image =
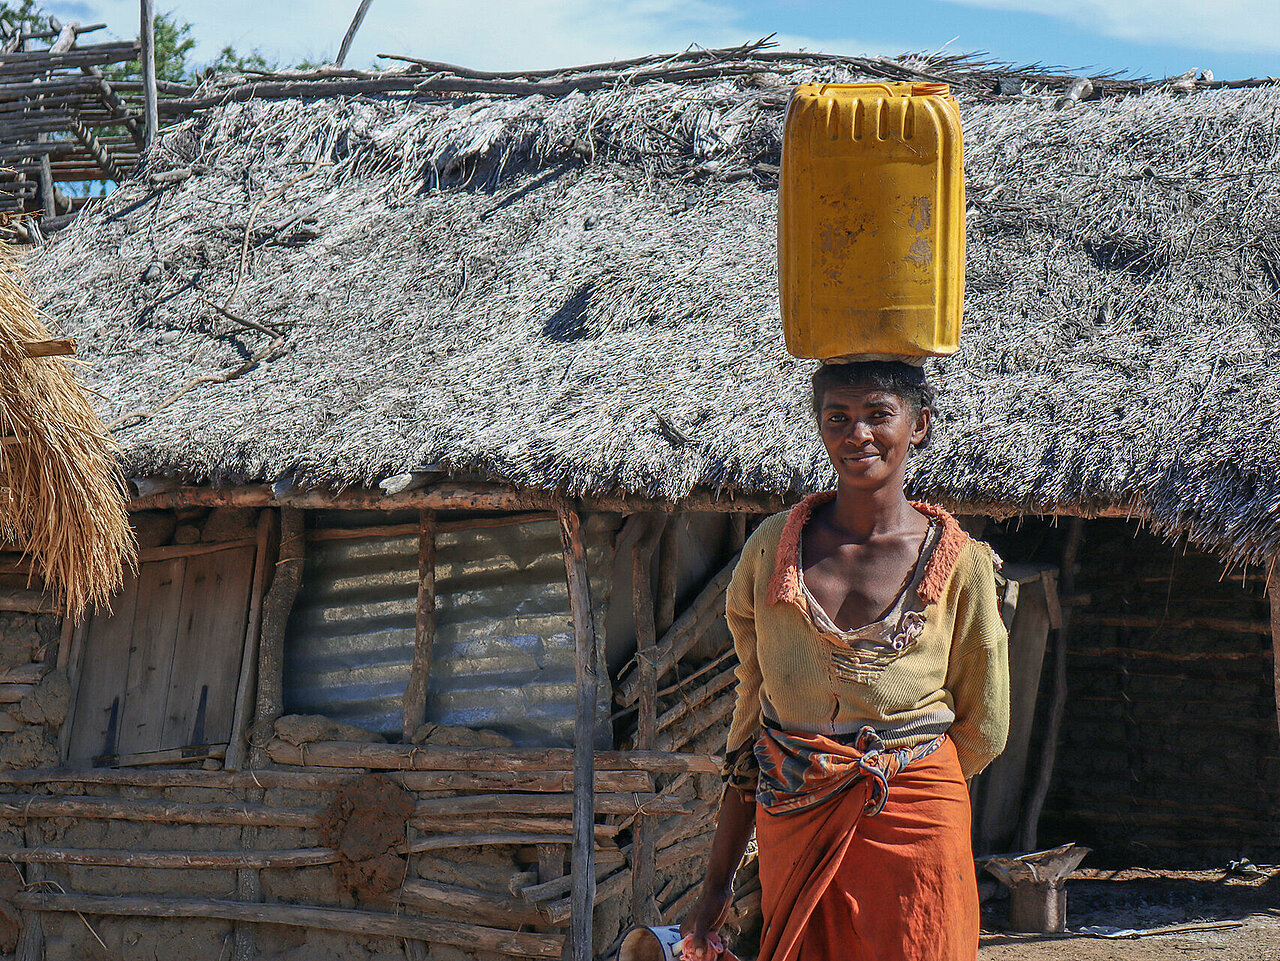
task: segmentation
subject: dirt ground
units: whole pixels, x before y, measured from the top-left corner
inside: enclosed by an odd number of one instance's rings
[[[1077,935],[1057,936],[1015,935],[1002,930],[1007,923],[1008,899],[999,899],[984,904],[984,926],[979,961],[1155,961],[1159,959],[1212,959],[1216,961],[1280,961],[1280,865],[1259,865],[1266,878],[1245,879],[1230,876],[1224,871],[1155,871],[1138,868],[1121,871],[1078,870],[1067,883],[1067,925],[1072,932],[1088,924],[1140,929],[1207,921],[1239,922],[1241,926],[1114,940]]]

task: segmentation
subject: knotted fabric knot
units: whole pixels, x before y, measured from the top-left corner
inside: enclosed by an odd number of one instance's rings
[[[873,727],[865,725],[850,738],[838,739],[818,734],[784,731],[765,726],[755,744],[755,753],[760,769],[756,800],[769,815],[781,815],[809,809],[827,801],[864,779],[870,781],[864,813],[870,817],[880,813],[888,799],[889,781],[912,762],[933,753],[940,747],[946,735],[940,735],[920,745],[889,750]]]

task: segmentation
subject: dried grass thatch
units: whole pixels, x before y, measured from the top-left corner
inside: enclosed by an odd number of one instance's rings
[[[39,286],[53,315],[73,317],[130,473],[216,482],[277,481],[344,487],[423,467],[573,493],[636,492],[673,501],[700,486],[796,494],[831,483],[804,398],[810,364],[789,359],[780,340],[775,271],[776,175],[783,110],[794,82],[863,78],[856,64],[766,62],[767,70],[683,83],[637,82],[557,96],[424,95],[237,102],[198,114],[167,132],[147,178],[133,181],[58,238],[40,267]],[[1275,86],[1192,91],[1170,85],[1064,106],[1059,90],[963,99],[969,199],[967,326],[962,353],[936,369],[944,417],[935,444],[914,463],[915,491],[943,502],[1014,514],[1119,507],[1238,559],[1268,560],[1280,552],[1280,446],[1272,423],[1280,395],[1280,93]]]
[[[133,563],[137,549],[125,509],[125,489],[116,459],[117,450],[66,362],[59,357],[29,357],[27,345],[49,340],[50,334],[24,286],[11,250],[0,246],[0,436],[0,537],[35,559],[35,568],[61,608],[78,618],[91,602],[105,607],[121,584],[124,567]]]

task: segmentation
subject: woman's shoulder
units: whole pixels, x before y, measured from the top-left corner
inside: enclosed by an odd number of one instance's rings
[[[745,542],[740,555],[737,567],[740,572],[759,572],[763,577],[768,577],[772,570],[780,539],[787,522],[788,512],[784,511],[767,517],[761,521]]]

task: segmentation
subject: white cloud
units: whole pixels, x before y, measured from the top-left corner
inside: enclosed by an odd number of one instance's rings
[[[1229,53],[1280,53],[1280,3],[1275,0],[946,0],[961,5],[1038,14],[1059,18],[1110,37],[1141,44],[1164,44]]]

